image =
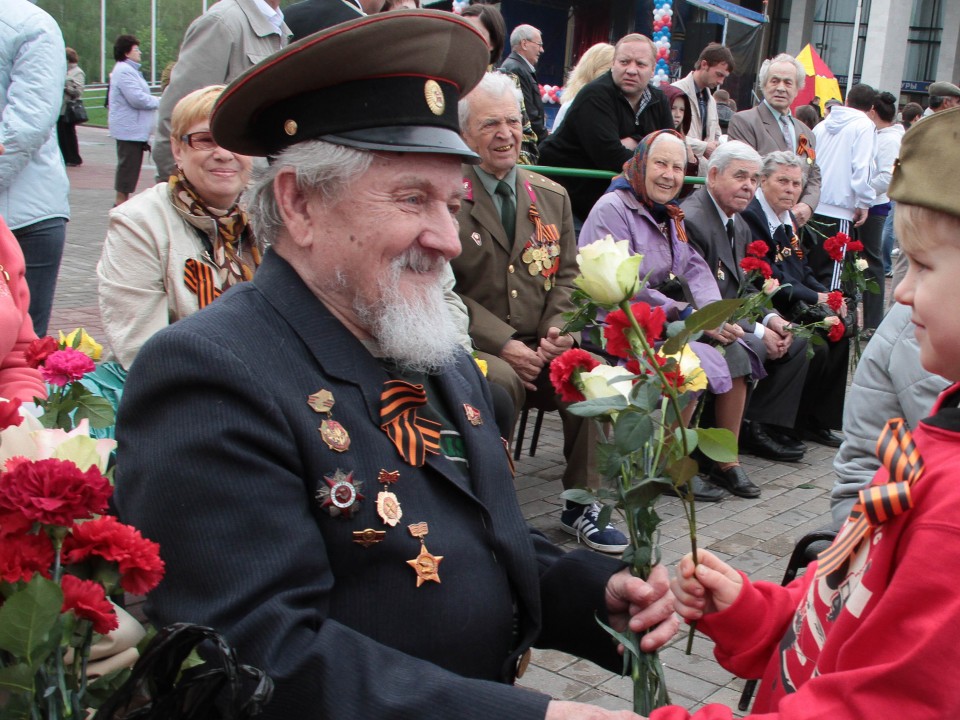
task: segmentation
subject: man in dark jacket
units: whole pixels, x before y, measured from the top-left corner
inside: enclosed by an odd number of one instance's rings
[[[541,165],[605,170],[617,173],[632,155],[640,139],[656,130],[673,128],[673,121],[669,106],[661,90],[648,85],[654,73],[656,51],[652,41],[641,34],[628,34],[617,43],[611,70],[585,86],[577,95],[558,130],[540,145]],[[593,205],[610,183],[606,180],[560,178],[571,197],[574,214],[581,219],[585,219]]]
[[[510,35],[511,53],[501,64],[500,70],[515,75],[519,79],[525,108],[538,142],[543,141],[547,135],[545,124],[544,108],[535,69],[536,65],[544,47],[541,32],[531,25],[518,25]]]
[[[284,15],[285,21],[292,32],[294,40],[298,40],[328,27],[366,15],[380,12],[385,4],[384,0],[302,0],[286,8]]]

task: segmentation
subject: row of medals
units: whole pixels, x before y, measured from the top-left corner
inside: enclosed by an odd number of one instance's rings
[[[531,240],[531,245],[525,249],[521,256],[521,260],[526,264],[529,274],[533,276],[544,273],[550,270],[559,262],[558,257],[560,253],[559,242],[547,242],[540,245],[533,244]],[[549,292],[555,285],[555,277],[553,273],[544,278],[544,288]]]
[[[335,517],[350,519],[356,505],[365,497],[361,494],[362,482],[353,480],[352,473],[345,473],[338,469],[331,477],[324,477],[325,486],[320,488],[316,495],[317,501]],[[345,452],[350,446],[350,438],[346,429],[332,418],[332,409],[335,402],[333,395],[329,390],[322,389],[308,397],[308,403],[315,412],[327,415],[319,427],[320,436],[330,449],[336,452]],[[416,586],[419,587],[427,581],[440,582],[438,567],[444,557],[431,554],[426,548],[424,538],[430,532],[426,521],[408,525],[408,532],[420,541],[420,552],[416,558],[406,561],[417,574]],[[383,486],[376,499],[376,512],[384,524],[392,528],[397,526],[403,514],[398,498],[389,488],[400,480],[399,470],[390,471],[380,469],[377,479]],[[385,539],[386,531],[369,528],[353,532],[354,542],[365,548],[371,547]]]

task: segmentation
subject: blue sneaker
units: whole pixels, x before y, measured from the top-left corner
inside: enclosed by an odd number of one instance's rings
[[[606,553],[619,554],[628,548],[628,541],[625,535],[618,530],[611,524],[602,529],[597,526],[600,509],[599,504],[595,503],[591,505],[577,505],[561,511],[561,527],[568,533],[575,536],[591,549]]]

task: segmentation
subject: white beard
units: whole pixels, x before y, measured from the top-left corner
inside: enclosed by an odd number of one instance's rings
[[[444,297],[441,271],[447,260],[430,257],[417,248],[411,248],[391,262],[389,274],[378,279],[379,300],[373,305],[366,304],[358,296],[354,302],[354,309],[359,319],[375,339],[383,355],[397,363],[402,371],[435,373],[454,362],[458,345],[455,325]],[[435,272],[435,282],[420,287],[418,291],[403,295],[399,289],[402,273],[411,269],[418,272]]]

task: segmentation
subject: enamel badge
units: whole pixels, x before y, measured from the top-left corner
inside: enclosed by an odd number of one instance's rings
[[[403,514],[397,495],[389,490],[389,486],[399,481],[400,475],[399,471],[388,471],[382,468],[378,474],[378,481],[384,485],[383,489],[378,493],[376,507],[378,515],[385,524],[391,527],[396,527]]]
[[[345,428],[339,422],[332,420],[323,420],[319,429],[321,437],[330,449],[339,452],[345,452],[350,446],[350,438]]]
[[[358,503],[365,498],[361,493],[362,481],[354,481],[352,472],[345,473],[338,468],[332,476],[324,476],[325,487],[321,487],[316,494],[316,498],[320,503],[321,508],[326,509],[332,517],[341,517],[345,519],[351,519],[352,514],[357,508]]]
[[[435,556],[428,551],[425,545],[424,538],[429,531],[427,522],[408,525],[409,533],[420,540],[420,552],[416,558],[406,562],[415,570],[417,577],[416,585],[418,589],[426,581],[441,582],[438,574],[438,567],[444,556]]]
[[[370,528],[360,531],[353,531],[353,542],[367,548],[382,541],[386,535],[385,531]]]
[[[467,421],[473,426],[477,426],[482,425],[483,421],[480,412],[474,407],[468,404],[464,404],[463,407]]]

